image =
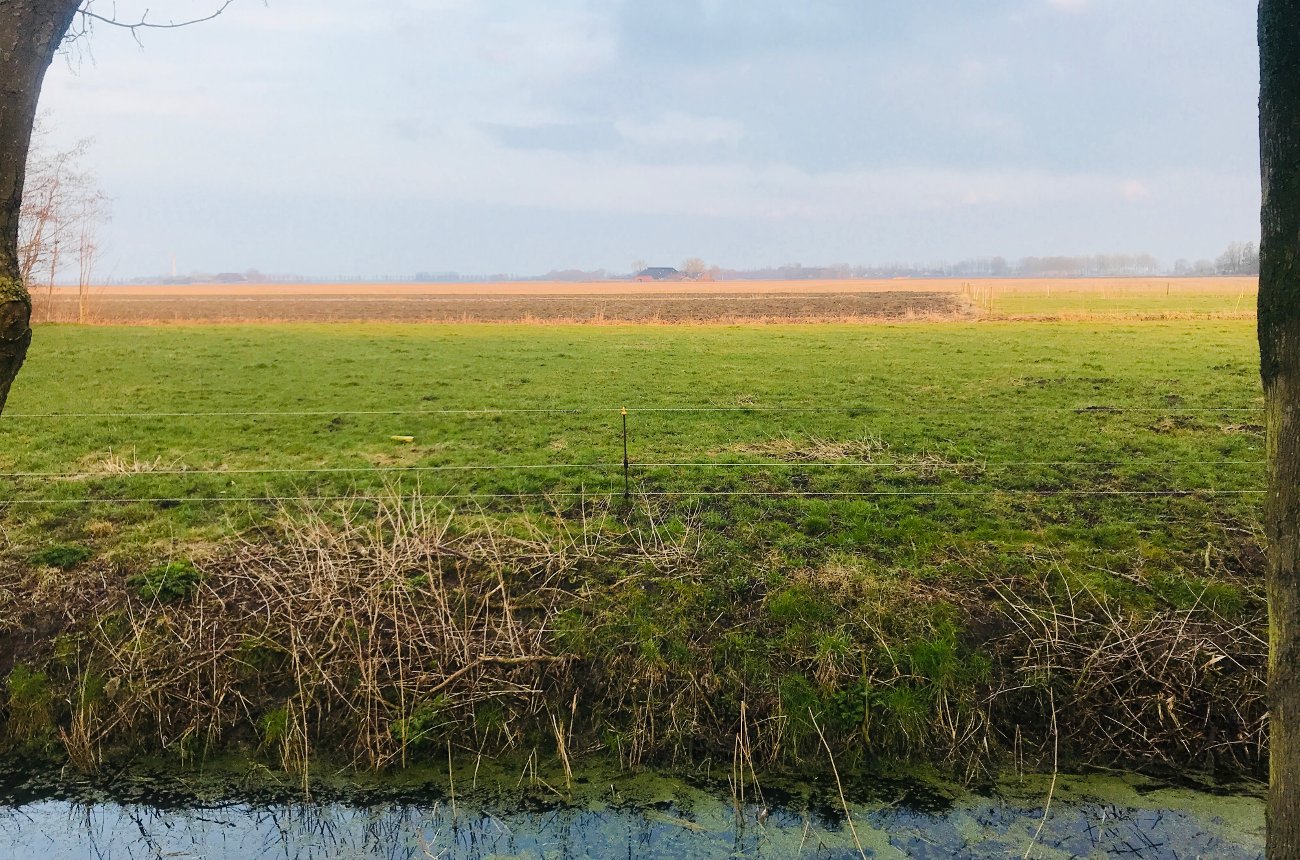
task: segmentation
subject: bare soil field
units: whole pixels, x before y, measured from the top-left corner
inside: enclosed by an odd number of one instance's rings
[[[203,322],[517,322],[654,323],[862,321],[1073,314],[1215,312],[1240,308],[1257,289],[1254,278],[1179,278],[1071,279],[931,279],[685,282],[663,283],[593,282],[226,284],[91,287],[85,321],[106,324]],[[38,321],[77,321],[79,299],[73,286],[36,291],[35,310]]]
[[[97,291],[89,301],[89,322],[101,323],[234,322],[478,322],[689,323],[721,322],[890,320],[910,318],[952,319],[969,315],[970,303],[956,293],[911,291],[867,292],[730,293],[704,292],[696,291],[670,294],[593,292],[569,294],[469,293],[453,294],[387,293],[365,291],[318,293],[228,293],[184,294],[159,291],[153,295],[125,294],[113,288]],[[76,321],[79,306],[75,295],[55,294],[53,299],[38,304],[38,318],[50,321]]]

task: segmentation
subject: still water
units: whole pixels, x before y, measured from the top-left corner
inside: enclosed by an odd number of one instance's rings
[[[1259,858],[1263,856],[1263,802],[1257,791],[1178,787],[1133,776],[1045,778],[1007,778],[969,792],[934,781],[856,776],[846,780],[843,799],[832,785],[749,786],[739,805],[725,779],[684,781],[648,774],[587,773],[569,787],[532,776],[480,774],[349,786],[314,785],[310,800],[266,772],[203,778],[134,772],[90,781],[0,764],[0,858],[182,858],[310,860],[324,858],[672,858],[1000,858],[1028,856],[1042,858]]]

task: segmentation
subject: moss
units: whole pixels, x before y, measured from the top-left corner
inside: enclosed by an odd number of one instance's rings
[[[20,278],[16,278],[0,275],[0,301],[5,302],[20,301],[30,306],[30,296],[28,291]]]
[[[70,669],[77,663],[81,655],[86,639],[85,634],[78,632],[69,632],[56,635],[52,642],[52,665]]]
[[[439,696],[433,700],[421,704],[405,717],[392,722],[390,730],[394,738],[405,747],[411,748],[420,746],[433,739],[439,730],[451,727],[454,723],[446,718],[447,702],[446,697]]]
[[[54,731],[53,712],[54,697],[46,673],[32,670],[23,664],[18,664],[10,672],[6,685],[8,696],[8,733],[11,738],[24,743],[38,743],[51,739]]]
[[[284,649],[273,641],[263,636],[250,636],[240,643],[235,653],[235,660],[240,674],[244,676],[253,676],[276,667],[284,661]]]

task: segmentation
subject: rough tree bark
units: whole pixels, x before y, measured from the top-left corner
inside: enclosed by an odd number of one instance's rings
[[[1272,860],[1300,859],[1300,0],[1260,0],[1258,21],[1261,71],[1260,116],[1262,199],[1258,331],[1266,406],[1268,486],[1263,519],[1268,543],[1268,589],[1270,622],[1269,710],[1270,716],[1270,782],[1268,802],[1268,857]]]
[[[18,224],[27,155],[40,91],[46,71],[82,0],[0,0],[0,411],[4,406],[12,383],[23,362],[31,337],[30,322],[31,300],[18,268]]]

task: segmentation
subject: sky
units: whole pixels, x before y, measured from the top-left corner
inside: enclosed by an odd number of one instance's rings
[[[46,79],[41,105],[56,145],[90,137],[90,162],[113,206],[98,275],[113,279],[180,271],[260,271],[315,276],[403,276],[419,271],[534,274],[560,268],[630,270],[634,261],[673,266],[690,257],[737,269],[784,264],[931,262],[969,257],[1148,252],[1166,261],[1214,257],[1230,242],[1258,236],[1257,54],[1252,0],[427,0],[236,0],[218,19],[188,28],[131,33],[103,25],[57,58]],[[150,21],[208,14],[219,0],[154,1]],[[149,4],[117,0],[119,17],[135,19]]]

